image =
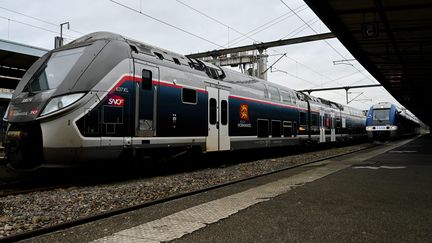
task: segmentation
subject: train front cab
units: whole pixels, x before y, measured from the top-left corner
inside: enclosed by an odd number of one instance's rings
[[[391,106],[381,106],[380,108],[376,108],[372,107],[369,109],[366,123],[366,129],[369,139],[375,141],[383,141],[395,139],[398,135],[398,126],[396,125],[397,117],[395,108],[392,104]]]

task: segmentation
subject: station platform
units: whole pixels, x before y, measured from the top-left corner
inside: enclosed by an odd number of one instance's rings
[[[29,240],[33,242],[45,242],[49,241],[62,242],[157,242],[166,241],[189,242],[374,242],[429,242],[432,238],[432,147],[432,136],[427,135],[417,138],[395,142],[341,157],[221,188],[197,195],[179,199],[77,227]]]

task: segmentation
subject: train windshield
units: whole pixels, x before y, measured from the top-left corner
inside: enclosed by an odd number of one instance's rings
[[[31,92],[36,92],[48,90],[57,88],[60,83],[61,83],[83,53],[85,47],[80,47],[82,48],[78,48],[55,52],[51,55],[48,61],[44,65],[34,76],[26,87],[24,91]]]
[[[389,118],[390,113],[390,109],[375,109],[373,113],[373,120],[384,121],[388,121],[390,117]]]

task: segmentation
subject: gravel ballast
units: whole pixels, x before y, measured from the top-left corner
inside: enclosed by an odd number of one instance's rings
[[[106,184],[94,186],[73,187],[1,197],[0,202],[0,238],[36,229],[66,222],[116,209],[127,207],[196,190],[277,170],[290,166],[363,149],[369,147],[371,144],[360,144],[351,146],[312,152],[271,159],[265,159],[215,168],[208,168],[195,171],[147,178],[119,183]]]

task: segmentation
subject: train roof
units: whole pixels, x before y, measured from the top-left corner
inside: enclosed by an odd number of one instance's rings
[[[96,32],[85,35],[70,42],[66,45],[65,46],[73,45],[82,43],[87,42],[92,42],[98,40],[117,40],[122,41],[126,40],[122,35],[113,33],[111,32],[104,32],[100,31],[102,32]]]
[[[393,106],[397,107],[395,105],[389,102],[381,102],[379,103],[378,103],[372,106],[372,109],[389,109]]]
[[[420,121],[418,118],[405,108],[401,107],[399,107],[396,105],[392,103],[388,102],[379,102],[371,107],[371,109],[391,109],[393,106],[395,110],[399,115],[404,117],[417,123],[421,122]]]
[[[220,67],[216,65],[195,59],[161,48],[117,34],[109,32],[95,32],[79,38],[65,45],[65,49],[77,45],[81,45],[87,42],[93,42],[99,40],[114,40],[127,42],[134,51],[150,55],[161,60],[174,60],[175,63],[184,65],[196,70],[201,71],[211,78],[238,85],[250,88],[258,88],[258,86],[267,88],[270,86],[286,92],[288,92],[296,98],[302,100],[308,100],[312,102],[320,104],[337,109],[353,111],[357,109],[347,106],[325,99],[316,97],[303,93],[298,92],[285,86],[280,85],[224,67]]]

